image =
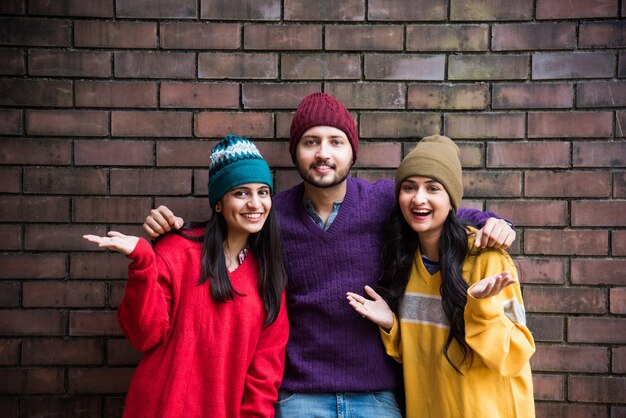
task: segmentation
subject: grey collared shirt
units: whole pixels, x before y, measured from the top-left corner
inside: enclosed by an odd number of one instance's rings
[[[314,223],[320,228],[324,231],[327,231],[331,226],[336,217],[337,216],[343,201],[335,201],[333,204],[333,209],[329,215],[328,219],[325,224],[313,207],[311,200],[303,199],[304,207],[307,212]]]

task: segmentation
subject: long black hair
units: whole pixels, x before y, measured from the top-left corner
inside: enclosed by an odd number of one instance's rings
[[[438,243],[440,258],[441,285],[440,289],[443,309],[450,325],[448,336],[443,348],[443,353],[449,363],[457,372],[462,374],[460,368],[469,358],[471,362],[472,352],[465,339],[464,309],[467,302],[467,293],[468,285],[462,277],[462,264],[469,252],[466,225],[462,223],[452,209],[444,222],[441,238]],[[393,311],[398,314],[399,305],[409,280],[413,263],[417,262],[415,255],[419,245],[418,233],[413,231],[402,215],[399,205],[395,206],[386,229],[384,251],[384,270],[380,282],[379,289]],[[460,362],[456,365],[450,358],[448,352],[453,339],[457,342],[463,356]]]
[[[227,237],[227,224],[221,212],[214,211],[209,221],[185,224],[181,231],[175,231],[187,239],[203,242],[201,269],[198,283],[202,284],[208,281],[211,297],[222,303],[232,300],[237,296],[242,296],[233,286],[229,278],[223,248],[223,244]],[[275,321],[280,310],[282,293],[286,285],[287,279],[283,264],[280,242],[280,230],[274,210],[270,210],[267,218],[262,228],[259,232],[251,234],[248,238],[248,247],[257,258],[259,265],[258,290],[261,296],[266,314],[264,327]],[[186,234],[183,230],[198,227],[204,228],[204,236],[195,236]]]

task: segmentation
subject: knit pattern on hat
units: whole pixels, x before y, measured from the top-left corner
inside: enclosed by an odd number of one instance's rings
[[[443,185],[450,198],[451,203],[455,210],[457,210],[463,195],[462,172],[460,160],[460,151],[458,147],[450,138],[439,135],[432,135],[421,140],[412,151],[408,153],[399,166],[395,178],[395,186],[396,196],[399,195],[401,183],[407,178],[413,176],[421,176],[435,179]]]
[[[272,191],[273,186],[271,173],[267,164],[254,144],[250,140],[230,134],[215,145],[210,156],[208,189],[210,206],[214,206],[226,192],[235,187],[247,183],[260,183],[267,184]]]
[[[316,126],[328,126],[336,128],[345,133],[352,148],[353,152],[353,162],[357,160],[358,144],[358,135],[355,120],[345,106],[332,96],[326,93],[319,92],[308,95],[304,98],[297,108],[293,118],[290,130],[290,144],[289,149],[293,162],[295,163],[297,146],[305,132],[309,129]]]

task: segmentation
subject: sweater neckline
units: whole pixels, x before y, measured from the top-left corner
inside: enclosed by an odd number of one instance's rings
[[[323,229],[316,225],[307,212],[304,206],[303,200],[304,192],[304,183],[301,183],[301,191],[298,202],[299,206],[299,211],[301,220],[308,230],[317,236],[329,239],[335,239],[338,233],[337,231],[343,228],[343,226],[354,201],[354,194],[355,186],[352,177],[348,177],[346,180],[347,182],[346,193],[338,213],[336,217],[328,230],[324,231]]]

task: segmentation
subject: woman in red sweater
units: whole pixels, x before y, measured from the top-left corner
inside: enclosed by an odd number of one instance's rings
[[[105,238],[87,234],[84,238],[103,247],[126,254],[131,261],[125,293],[118,310],[118,319],[127,338],[143,355],[131,382],[124,410],[124,417],[273,417],[278,388],[283,375],[288,329],[284,292],[286,277],[282,263],[278,225],[271,207],[272,180],[269,167],[251,141],[230,134],[213,148],[209,169],[209,201],[214,213],[208,222],[186,226],[182,232],[165,236],[152,247],[146,240],[112,231]]]

